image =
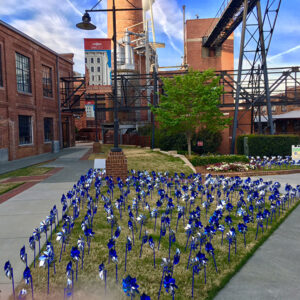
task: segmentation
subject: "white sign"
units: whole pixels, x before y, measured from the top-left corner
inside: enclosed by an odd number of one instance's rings
[[[104,159],[95,159],[94,162],[94,169],[106,169],[106,160]]]
[[[94,105],[92,104],[86,104],[85,107],[86,117],[89,118],[94,118],[95,116],[95,112]]]
[[[300,147],[299,145],[297,146],[292,145],[292,159],[296,161],[297,163],[300,159]]]

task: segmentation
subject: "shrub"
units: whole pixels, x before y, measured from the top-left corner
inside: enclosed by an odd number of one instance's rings
[[[217,155],[213,156],[195,156],[190,159],[191,163],[195,166],[203,166],[211,164],[220,163],[227,162],[225,163],[244,162],[246,163],[250,161],[249,160],[247,156],[241,155]]]
[[[222,136],[221,132],[213,132],[207,129],[201,129],[198,133],[194,134],[192,141],[192,151],[199,154],[210,153],[215,153],[218,149],[222,141]],[[197,145],[197,141],[203,141],[203,145],[202,147],[198,147]]]
[[[237,138],[237,150],[238,154],[244,154],[244,140],[243,142],[244,137],[248,137],[248,141],[249,155],[252,156],[279,156],[277,155],[284,156],[291,155],[291,146],[296,145],[300,143],[300,137],[296,135],[242,135]]]
[[[187,144],[185,135],[183,133],[171,134],[161,129],[156,129],[155,134],[155,147],[157,147],[165,151],[171,150],[175,150],[180,151],[187,150]]]

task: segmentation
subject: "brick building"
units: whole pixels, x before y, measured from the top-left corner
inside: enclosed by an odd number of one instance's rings
[[[60,109],[59,82],[60,77],[73,75],[73,54],[58,54],[30,37],[2,21],[0,21],[0,161],[12,160],[53,151],[58,151],[60,147],[66,147],[74,145],[75,141],[74,132],[74,123],[72,114],[62,113]]]
[[[209,29],[218,19],[211,18],[207,19],[199,19],[187,20],[185,24],[185,41],[184,45],[185,49],[185,65],[195,70],[202,71],[208,69],[212,69],[216,71],[230,71],[234,70],[234,38],[233,34],[224,42],[220,48],[214,49],[209,49],[202,46],[203,38],[206,36]],[[251,127],[251,112],[241,110],[239,113],[239,125],[237,135],[248,133],[250,133]],[[232,126],[230,126],[222,131],[222,142],[218,152],[225,154],[230,153]],[[226,84],[225,89],[226,95],[224,103],[229,104],[234,104],[234,99],[232,96],[232,88]],[[222,111],[226,117],[233,117],[234,113],[234,108],[222,108]]]

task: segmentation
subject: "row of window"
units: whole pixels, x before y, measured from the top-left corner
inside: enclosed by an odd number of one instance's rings
[[[93,73],[95,69],[94,68],[92,65],[91,70],[92,74]],[[98,65],[97,70],[97,72],[100,72],[100,67]]]
[[[94,59],[92,56],[90,59],[90,63],[94,64],[92,63],[94,63]],[[96,61],[98,62],[96,63],[100,63],[100,58],[98,57]],[[87,65],[88,60],[89,59],[85,58],[85,62]]]
[[[30,60],[30,58],[21,54],[16,52],[15,56],[16,64],[16,72],[17,90],[21,92],[32,93],[31,83]],[[48,97],[53,97],[52,78],[52,70],[49,66],[42,65],[42,74],[43,92],[43,96]],[[3,86],[2,70],[1,49],[1,45],[0,47],[0,86]]]
[[[32,118],[31,116],[19,115],[18,122],[19,120],[19,145],[22,145],[33,144],[33,133]],[[53,139],[53,118],[44,118],[44,142],[51,142]]]

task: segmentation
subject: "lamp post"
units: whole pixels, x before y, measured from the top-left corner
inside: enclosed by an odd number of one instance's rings
[[[115,0],[113,0],[113,4],[112,9],[97,9],[85,10],[85,14],[83,15],[81,23],[76,24],[76,27],[85,30],[93,30],[97,27],[91,23],[91,18],[89,12],[113,12],[113,36],[114,58],[114,69],[113,92],[113,96],[114,110],[113,108],[114,116],[114,147],[110,150],[113,152],[121,152],[121,148],[119,148],[118,141],[118,133],[119,127],[118,112],[117,89],[117,40],[116,33],[117,35],[116,28],[116,11],[125,11],[142,10],[142,8],[127,8],[121,9],[123,8],[116,9],[115,4]]]

